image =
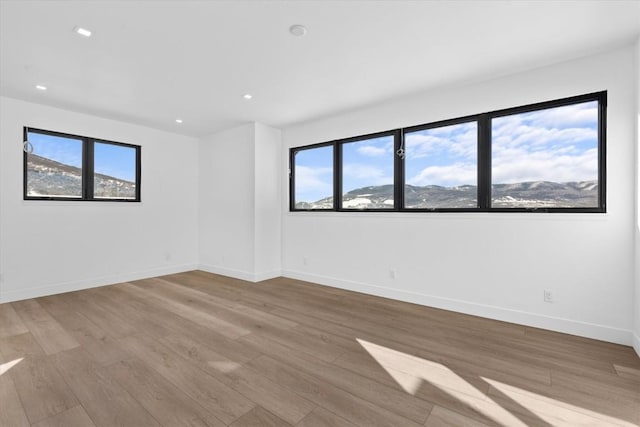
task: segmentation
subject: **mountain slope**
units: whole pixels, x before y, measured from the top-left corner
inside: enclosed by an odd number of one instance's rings
[[[27,181],[27,195],[33,196],[74,197],[80,198],[82,194],[82,172],[80,168],[68,165],[34,154],[28,154]],[[94,198],[117,198],[134,199],[136,194],[135,183],[103,174],[94,174]]]
[[[589,181],[558,183],[545,181],[536,181],[507,184],[496,184],[492,186],[492,206],[498,208],[526,207],[531,208],[579,207],[596,207],[598,203],[598,186],[597,181]],[[453,208],[477,208],[477,187],[472,185],[448,187],[434,185],[424,186],[405,185],[405,208],[424,209]],[[393,208],[393,185],[383,185],[359,188],[348,192],[343,196],[343,207],[353,209],[386,209]],[[300,202],[295,205],[297,209],[326,209],[332,207],[332,196],[313,202]]]

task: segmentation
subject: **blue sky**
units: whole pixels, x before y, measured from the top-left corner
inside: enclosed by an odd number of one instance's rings
[[[296,202],[313,202],[333,195],[333,146],[326,146],[313,149],[297,151],[295,159],[295,183],[296,189],[295,198]]]
[[[509,183],[533,181],[545,181],[560,182],[596,180],[598,167],[597,154],[597,101],[496,118],[492,122],[492,183]],[[454,186],[477,183],[477,124],[472,122],[408,133],[405,138],[406,160],[405,180],[409,184],[420,186],[429,185]],[[343,148],[343,192],[367,186],[393,183],[393,144],[391,136],[374,139],[345,144]],[[315,201],[332,195],[333,156],[331,147],[299,151],[296,158],[296,201]]]
[[[406,156],[405,161],[405,183],[417,186],[436,185],[444,186],[477,185],[477,126],[476,122],[472,122],[423,130],[406,134],[405,139]]]
[[[597,101],[503,117],[494,119],[492,125],[492,174],[494,183],[509,183],[533,181],[544,181],[561,182],[597,180],[598,162],[598,148],[597,128],[598,110]]]
[[[355,189],[370,186],[389,185],[393,184],[394,156],[394,141],[392,136],[386,136],[382,137],[344,144],[342,158],[343,156],[343,194]]]
[[[135,180],[135,149],[116,145],[96,142],[94,146],[94,152],[95,162],[94,166],[95,172],[134,182]],[[33,153],[67,165],[81,168],[82,162],[82,141],[77,139],[58,137],[33,132],[35,133],[29,133],[28,139],[33,145],[34,149]]]

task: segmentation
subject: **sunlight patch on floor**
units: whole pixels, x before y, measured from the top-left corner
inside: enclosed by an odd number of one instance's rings
[[[217,370],[224,373],[228,373],[232,372],[241,366],[241,365],[235,362],[227,361],[209,361],[207,364]]]
[[[485,377],[481,377],[494,388],[550,424],[553,425],[594,425],[594,422],[600,421],[599,425],[611,425],[637,427],[637,425],[618,418],[611,417],[606,415],[532,392],[494,380]]]
[[[13,367],[22,361],[25,358],[20,358],[12,361],[1,364],[0,365],[0,375],[2,375],[7,372]]]
[[[396,382],[408,393],[414,395],[419,389],[423,381],[428,382],[442,391],[467,405],[484,416],[500,424],[515,427],[527,425],[525,423],[490,399],[483,393],[444,365],[401,352],[363,340],[357,339],[359,343]]]

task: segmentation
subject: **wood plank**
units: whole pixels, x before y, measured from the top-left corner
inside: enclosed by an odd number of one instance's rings
[[[47,355],[53,354],[79,346],[79,343],[54,319],[40,305],[36,300],[30,299],[12,303],[17,312],[33,336]]]
[[[163,328],[147,328],[142,325],[136,324],[137,330],[141,331],[148,335],[158,338],[173,336],[182,337],[188,337],[199,342],[205,342],[214,347],[221,354],[239,363],[249,360],[258,356],[260,354],[254,353],[247,347],[222,335],[215,329],[195,323],[162,308],[163,304],[156,304],[144,294],[132,293],[129,286],[115,285],[109,287],[113,296],[117,295],[118,307],[127,306],[145,316],[147,322],[163,325]]]
[[[11,376],[7,373],[20,361],[6,359],[0,354],[0,426],[25,427],[29,427],[30,425]]]
[[[590,415],[594,412],[640,425],[640,385],[632,383],[630,387],[620,387],[619,383],[596,381],[569,374],[554,373],[552,379],[552,386],[545,388],[531,388],[526,391],[540,396],[544,399],[565,402],[579,412],[585,407],[585,413]]]
[[[457,372],[464,372],[468,366],[472,368],[468,370],[472,372],[479,366],[487,370],[487,374],[491,374],[508,381],[523,385],[533,381],[548,385],[550,384],[550,369],[542,369],[532,365],[529,359],[526,364],[514,363],[495,354],[496,350],[487,352],[482,349],[478,349],[469,342],[453,343],[449,340],[438,338],[420,338],[409,332],[397,330],[385,329],[385,326],[373,325],[345,319],[343,323],[358,329],[355,331],[335,323],[335,319],[322,321],[307,314],[297,314],[278,309],[272,312],[297,320],[302,323],[307,322],[314,324],[318,327],[352,339],[355,344],[357,338],[378,343],[407,352],[418,354],[427,359],[441,363],[456,369]],[[466,351],[470,346],[474,347],[474,352]]]
[[[185,395],[175,386],[137,359],[129,359],[118,362],[106,369],[110,375],[125,389],[157,420],[164,426],[202,426],[219,427],[226,426],[223,422]]]
[[[315,405],[278,385],[265,377],[250,370],[243,368],[242,364],[233,361],[217,353],[212,347],[184,336],[176,336],[172,335],[158,340],[174,350],[184,358],[188,360],[220,381],[279,417],[292,424],[296,423],[312,410]]]
[[[62,373],[66,381],[74,391],[90,418],[99,426],[129,426],[134,427],[147,426],[151,427],[160,425],[146,410],[99,365],[93,361],[88,353],[81,348],[77,348],[58,353],[54,356],[55,364]]]
[[[469,427],[487,427],[487,424],[485,424],[455,412],[439,406],[435,406],[432,411],[424,427],[458,427],[462,426]]]
[[[127,358],[127,354],[121,349],[117,343],[107,332],[85,316],[74,310],[73,306],[65,302],[66,300],[63,296],[58,295],[44,298],[39,299],[40,305],[55,318],[76,340],[92,357],[98,363],[105,366]]]
[[[340,389],[326,382],[309,375],[267,356],[262,356],[250,362],[246,366],[268,377],[273,381],[290,389],[301,396],[350,421],[362,427],[403,426],[408,427],[421,425],[406,418],[384,409]]]
[[[10,303],[2,303],[0,306],[0,338],[9,336],[22,334],[28,332],[30,332],[13,307]]]
[[[45,419],[78,405],[78,400],[49,358],[43,352],[31,333],[18,335],[0,339],[0,348],[6,360],[17,362],[4,376],[8,375],[12,378],[28,419],[32,424]]]
[[[317,407],[299,423],[295,427],[356,427],[354,424],[332,413],[321,407]]]
[[[5,360],[13,360],[24,357],[28,355],[45,355],[42,347],[38,344],[33,336],[30,332],[22,334],[3,338],[0,338],[0,352]]]
[[[162,293],[174,301],[178,301],[187,305],[193,305],[204,308],[210,312],[215,313],[219,311],[230,318],[239,319],[238,324],[245,324],[249,327],[252,326],[267,325],[282,329],[288,329],[297,326],[297,323],[269,313],[264,311],[258,310],[246,305],[208,294],[204,292],[175,283],[161,279],[149,279],[144,281],[132,282],[144,289],[153,289],[154,293]]]
[[[292,367],[333,385],[341,389],[366,400],[380,407],[404,416],[420,424],[424,423],[432,407],[427,401],[417,398],[398,387],[392,387],[335,365],[306,355],[295,350],[289,349],[262,337],[253,334],[240,339],[246,342],[250,342],[272,357],[281,361]]]
[[[95,427],[95,425],[82,406],[79,405],[34,424],[33,427]]]
[[[108,325],[105,331],[111,338],[118,338],[131,335],[138,333],[137,325],[130,323],[127,319],[120,316],[114,307],[109,307],[109,303],[104,302],[100,303],[86,291],[81,291],[64,294],[65,301],[72,305],[74,310],[86,317],[97,325]]]
[[[113,315],[125,319],[129,325],[134,325],[137,331],[142,330],[149,334],[158,335],[163,335],[169,333],[170,329],[165,322],[155,322],[148,318],[144,310],[140,310],[130,304],[123,303],[123,298],[117,287],[111,286],[107,286],[88,290],[86,294],[90,296],[95,303],[100,305]]]
[[[258,406],[249,412],[241,417],[230,425],[230,427],[292,427],[292,425],[279,418],[273,414]]]
[[[616,364],[614,364],[614,368],[619,376],[625,378],[637,381],[640,381],[640,369],[633,368]]]
[[[156,294],[150,290],[145,290],[131,284],[124,284],[122,288],[140,296],[151,299],[156,303],[161,304],[166,309],[182,317],[195,323],[215,330],[222,335],[231,339],[234,339],[251,332],[251,331],[228,322],[204,311],[194,310],[190,306],[174,301],[167,297]]]
[[[149,366],[180,389],[187,395],[201,405],[205,407],[224,423],[229,424],[252,409],[256,405],[248,399],[209,374],[197,368],[189,363],[170,348],[146,336],[139,335],[137,336],[123,338],[119,340],[123,347],[133,355],[144,361]]]
[[[288,423],[295,424],[302,419],[315,408],[315,404],[276,383],[259,373],[245,367],[241,367],[231,372],[226,375],[232,379],[231,387]]]
[[[630,422],[618,416],[609,416],[603,413],[583,407],[578,406],[567,403],[560,399],[549,398],[533,392],[504,384],[494,383],[489,392],[491,399],[497,404],[517,417],[530,420],[534,417],[535,421],[529,421],[531,425],[552,426],[617,426],[628,427],[637,426],[636,422]]]

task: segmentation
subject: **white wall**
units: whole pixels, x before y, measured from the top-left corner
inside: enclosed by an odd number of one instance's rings
[[[428,92],[336,116],[310,122],[283,129],[282,169],[288,164],[288,148],[374,132],[608,89],[607,178],[608,214],[454,213],[331,213],[287,212],[287,197],[283,197],[283,275],[353,290],[621,343],[630,344],[633,318],[634,244],[632,229],[634,220],[634,117],[636,109],[634,60],[635,52],[631,47],[608,53],[477,84]],[[555,303],[543,303],[543,289],[553,290]],[[288,179],[282,177],[283,195],[288,195]],[[390,278],[389,269],[396,269],[396,279]]]
[[[228,275],[237,275],[244,273],[253,272],[254,264],[254,196],[253,192],[254,180],[254,124],[247,124],[212,135],[201,140],[199,152],[199,232],[200,262],[207,271],[215,267],[223,270]]]
[[[22,299],[191,269],[197,266],[197,170],[184,166],[193,164],[197,151],[198,140],[161,131],[2,97],[0,103],[0,269],[3,278],[0,284],[0,302]],[[23,125],[32,127],[141,145],[142,155],[141,203],[22,201],[23,177],[22,152]]]
[[[258,123],[249,123],[202,139],[200,144],[199,163],[199,195],[200,269],[252,281],[280,276],[280,243],[281,239],[280,224],[280,157],[281,150],[280,131]]]
[[[255,180],[255,263],[256,280],[262,280],[268,278],[276,277],[281,275],[281,207],[282,193],[280,184],[283,173],[280,160],[282,135],[281,131],[259,123],[255,123],[255,156],[254,160]]]

